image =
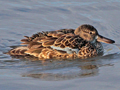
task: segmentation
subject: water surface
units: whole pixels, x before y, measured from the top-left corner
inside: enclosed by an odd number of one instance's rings
[[[54,89],[61,90],[102,90],[118,90],[120,87],[119,82],[120,84],[120,71],[119,73],[120,67],[120,40],[119,42],[120,34],[120,24],[119,26],[120,18],[120,0],[91,0],[93,1],[85,0],[56,0],[58,1],[52,0],[32,0],[28,1],[22,0],[4,0],[0,2],[0,58],[0,90],[13,90],[11,89],[23,90],[27,89],[32,90],[34,89],[39,90],[50,90]],[[43,31],[47,31],[56,30],[64,28],[76,28],[82,24],[90,24],[96,27],[101,35],[105,36],[112,39],[116,41],[116,44],[110,45],[102,43],[105,51],[103,56],[85,60],[50,60],[44,61],[36,60],[36,58],[27,58],[17,57],[15,58],[3,53],[11,49],[11,46],[17,46],[21,43],[20,40],[26,35],[30,36],[35,33]]]

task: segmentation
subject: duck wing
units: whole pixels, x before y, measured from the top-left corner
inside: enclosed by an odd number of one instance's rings
[[[25,36],[25,39],[23,39],[20,41],[24,43],[21,44],[25,46],[21,46],[10,50],[9,53],[9,54],[14,56],[17,55],[31,55],[36,57],[43,58],[47,59],[57,57],[69,57],[69,55],[73,55],[73,53],[78,53],[81,48],[81,47],[85,46],[88,42],[84,40],[80,37],[79,36],[74,34],[74,29],[63,29],[59,30],[53,31],[40,32],[36,34],[33,34],[31,37]]]

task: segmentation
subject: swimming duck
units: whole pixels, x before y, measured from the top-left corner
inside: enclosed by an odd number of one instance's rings
[[[99,42],[103,42],[106,43],[111,44],[115,43],[115,41],[102,36],[98,34],[98,32],[95,27],[91,26],[93,25],[84,24],[75,29],[64,29],[53,31],[40,32],[36,34],[33,34],[31,37],[25,36],[25,39],[20,40],[24,43],[21,44],[25,46],[20,46],[16,48],[12,49],[8,52],[9,55],[16,56],[24,56],[28,55],[32,56],[37,57],[40,59],[49,59],[54,58],[61,59],[74,58],[78,58],[83,59],[93,57],[98,55],[102,55],[104,50],[103,49],[102,44]]]

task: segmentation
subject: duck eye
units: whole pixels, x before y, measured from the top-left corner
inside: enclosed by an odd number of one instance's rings
[[[89,32],[89,34],[92,34],[92,32]]]

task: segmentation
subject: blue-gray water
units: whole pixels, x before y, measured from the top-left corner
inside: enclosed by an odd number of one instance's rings
[[[14,89],[21,90],[60,90],[119,90],[120,88],[120,44],[120,4],[120,0],[63,0],[1,0],[0,3],[0,90],[16,90]],[[100,57],[94,59],[84,60],[55,60],[39,61],[32,58],[13,58],[8,55],[2,53],[4,53],[11,49],[10,45],[11,46],[15,46],[21,44],[20,39],[23,39],[23,36],[27,35],[30,36],[35,33],[42,31],[47,31],[56,30],[64,28],[76,28],[80,25],[85,23],[95,26],[100,34],[116,41],[116,45],[110,45],[102,43],[105,51],[104,55]]]

